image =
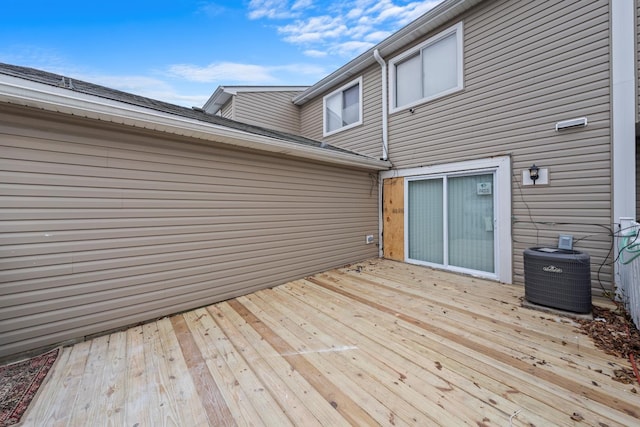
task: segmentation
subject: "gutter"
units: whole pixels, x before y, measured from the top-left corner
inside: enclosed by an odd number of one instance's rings
[[[0,103],[24,106],[46,111],[60,113],[138,128],[152,130],[180,136],[272,153],[282,154],[321,162],[377,171],[389,169],[391,165],[389,162],[352,153],[305,145],[276,138],[251,133],[137,106],[88,94],[75,92],[62,88],[9,76],[4,75],[0,77]]]
[[[374,57],[381,67],[382,89],[382,137],[383,139],[382,156],[381,160],[388,160],[388,116],[387,83],[387,65],[383,58],[380,55],[378,49],[375,49],[373,53]]]

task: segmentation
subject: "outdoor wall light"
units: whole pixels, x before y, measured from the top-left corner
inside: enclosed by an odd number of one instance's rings
[[[534,186],[536,181],[539,177],[539,167],[537,167],[534,163],[529,169],[530,176],[531,180],[533,182]]]

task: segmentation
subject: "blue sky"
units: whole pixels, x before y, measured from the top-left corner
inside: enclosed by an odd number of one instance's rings
[[[314,83],[430,9],[440,1],[345,0],[339,1],[293,0],[208,1],[192,0],[63,0],[2,0],[0,19],[0,62],[33,67],[186,106],[202,106],[218,85],[306,85]]]

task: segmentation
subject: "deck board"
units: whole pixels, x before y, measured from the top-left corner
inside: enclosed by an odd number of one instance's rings
[[[629,368],[629,361],[611,356],[596,348],[588,337],[580,333],[574,320],[521,307],[523,288],[386,260],[370,260],[136,327],[65,348],[49,378],[26,416],[25,425],[38,426],[132,425],[195,426],[429,425],[528,426],[565,425],[619,426],[640,424],[640,397],[632,391],[639,386],[613,381],[614,369]]]

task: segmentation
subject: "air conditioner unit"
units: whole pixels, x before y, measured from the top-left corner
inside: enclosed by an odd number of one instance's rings
[[[583,314],[590,313],[592,308],[590,269],[590,256],[586,253],[574,250],[569,250],[554,248],[528,248],[524,253],[525,300],[531,303],[551,308]]]

